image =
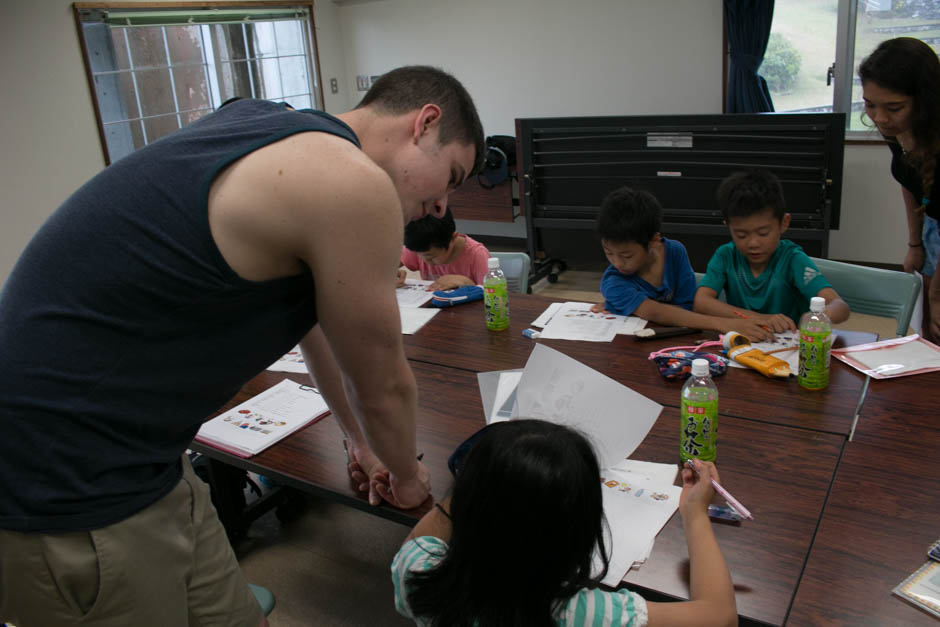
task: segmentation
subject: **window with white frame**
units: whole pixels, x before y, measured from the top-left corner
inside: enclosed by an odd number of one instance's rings
[[[776,111],[846,112],[846,137],[852,139],[876,139],[881,137],[864,123],[860,83],[857,76],[858,65],[883,40],[903,36],[920,38],[936,50],[940,44],[940,0],[776,0],[770,38],[759,74],[767,80]]]
[[[112,162],[209,113],[232,97],[250,97],[283,101],[298,109],[322,107],[322,94],[319,83],[312,19],[312,5],[263,2],[244,7],[209,2],[198,6],[174,5],[93,4],[78,3],[74,5],[107,162]]]

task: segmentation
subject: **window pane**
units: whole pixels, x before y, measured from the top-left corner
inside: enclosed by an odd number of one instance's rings
[[[168,115],[151,118],[145,118],[143,122],[146,130],[148,144],[179,129],[178,119],[176,114]]]
[[[254,77],[255,79],[255,97],[269,99],[279,99],[284,95],[280,85],[280,78],[277,59],[272,58],[250,62],[255,71]]]
[[[173,75],[176,91],[179,110],[195,109],[209,107],[211,103],[205,72],[202,65],[174,68]]]
[[[236,96],[247,97],[252,97],[251,83],[249,75],[249,68],[247,60],[230,63],[223,63],[218,66],[218,76],[221,100],[224,101]]]
[[[777,0],[774,5],[774,14],[770,39],[763,63],[758,73],[766,79],[776,111],[816,111],[827,112],[832,110],[833,94],[832,87],[826,85],[827,70],[835,59],[838,0]]]
[[[137,101],[132,78],[129,72],[111,73],[95,76],[94,80],[100,113],[103,123],[118,121],[139,117],[140,113],[137,106]]]
[[[185,126],[199,119],[212,112],[213,109],[208,108],[182,113],[180,115],[183,126]]]
[[[127,29],[120,28],[111,29],[111,34],[113,49],[113,53],[114,69],[120,69],[125,70],[130,69],[130,62],[128,58],[126,35]],[[98,68],[93,68],[96,72]]]
[[[919,38],[932,46],[935,51],[940,43],[940,2],[923,0],[919,1],[915,0],[903,3],[886,0],[872,0],[868,2],[860,2],[857,15],[852,84],[852,111],[848,114],[850,119],[850,130],[871,131],[873,137],[880,137],[874,129],[864,123],[861,115],[863,111],[860,81],[857,74],[857,67],[882,41],[902,36]]]
[[[143,116],[152,116],[176,111],[169,69],[162,69],[135,71],[137,87]]]
[[[131,50],[131,61],[134,68],[166,67],[168,65],[163,36],[162,27],[148,27],[146,28],[128,28],[126,33]]]
[[[304,54],[304,49],[301,24],[303,23],[298,20],[292,20],[288,21],[278,21],[274,23],[278,54],[285,55]]]
[[[312,108],[311,106],[310,95],[303,95],[301,96],[293,96],[285,98],[284,101],[296,109],[307,109]]]
[[[246,47],[242,28],[242,24],[220,24],[212,26],[212,35],[213,45],[220,61],[242,60],[247,58]]]
[[[307,74],[306,58],[301,56],[279,58],[281,79],[283,87],[284,95],[290,95],[307,94],[310,90]]]
[[[172,64],[202,64],[204,60],[200,31],[198,26],[173,26],[166,28],[167,46],[169,49]]]
[[[253,55],[256,57],[274,57],[277,53],[277,48],[273,23],[268,22],[247,25],[246,29],[250,36],[253,48]]]
[[[109,155],[112,162],[124,156],[145,145],[143,134],[140,121],[135,121],[104,125],[104,132]]]

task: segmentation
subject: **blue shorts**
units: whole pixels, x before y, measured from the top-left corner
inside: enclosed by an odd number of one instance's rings
[[[922,231],[922,241],[924,246],[925,258],[922,274],[929,276],[933,276],[940,256],[940,231],[937,220],[928,216],[924,216]]]

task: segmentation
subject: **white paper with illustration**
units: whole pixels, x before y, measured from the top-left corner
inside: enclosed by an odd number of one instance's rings
[[[399,307],[404,308],[419,308],[433,298],[433,292],[427,291],[427,287],[434,281],[408,278],[403,286],[396,288],[396,295]]]
[[[643,440],[662,410],[662,406],[629,388],[558,351],[537,343],[528,359],[516,393],[516,405],[513,411],[513,417],[537,418],[574,427],[587,435],[593,442],[602,467],[611,467],[630,455]]]
[[[657,534],[677,510],[681,488],[663,480],[660,476],[651,476],[607,468],[602,471],[602,491],[604,510],[611,534],[610,560],[607,574],[601,582],[614,588],[633,566],[646,562]],[[670,466],[674,477],[676,470],[676,465],[658,465]],[[599,564],[599,558],[595,554],[595,569]]]
[[[268,366],[267,370],[280,372],[305,373],[308,371],[299,345],[297,345],[286,353],[274,363]]]
[[[328,405],[316,389],[286,379],[272,387],[203,424],[195,439],[241,457],[250,457],[297,430],[329,413]]]

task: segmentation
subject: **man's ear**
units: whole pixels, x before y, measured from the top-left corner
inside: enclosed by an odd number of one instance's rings
[[[785,232],[789,226],[791,219],[791,214],[787,212],[783,216],[780,221],[780,228],[781,234]]]
[[[646,247],[646,250],[649,251],[652,245],[661,241],[662,237],[660,232],[655,232]]]
[[[413,120],[412,139],[416,144],[419,139],[428,133],[433,129],[439,126],[442,112],[439,106],[430,103],[424,105],[418,112]]]

